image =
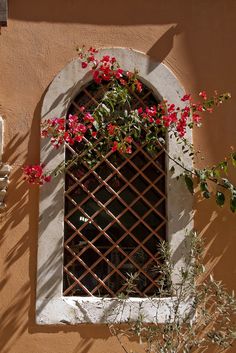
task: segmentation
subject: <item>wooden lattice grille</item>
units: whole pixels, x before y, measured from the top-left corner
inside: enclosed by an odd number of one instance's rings
[[[105,296],[114,297],[126,292],[129,279],[131,274],[135,276],[135,289],[130,295],[140,297],[153,295],[158,293],[160,274],[158,270],[159,259],[158,252],[158,243],[166,237],[166,204],[165,181],[165,155],[163,150],[151,155],[146,147],[133,142],[133,153],[128,157],[116,152],[108,152],[103,159],[91,168],[84,161],[70,167],[66,172],[65,209],[64,274],[64,296]],[[97,85],[91,84],[82,89],[72,103],[68,114],[79,114],[78,107],[82,105],[91,111],[96,107],[107,88],[105,85],[98,89]],[[150,106],[158,103],[150,89],[145,87],[140,95],[132,93],[132,108]],[[66,145],[66,160],[71,159],[78,151],[80,147]],[[96,149],[93,153],[99,153]]]

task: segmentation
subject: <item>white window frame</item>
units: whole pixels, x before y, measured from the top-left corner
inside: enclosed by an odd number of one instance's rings
[[[158,298],[150,300],[149,298],[130,298],[125,300],[110,298],[63,296],[63,273],[64,209],[64,175],[60,175],[49,183],[44,185],[40,191],[39,226],[37,268],[36,315],[36,324],[66,324],[93,323],[124,322],[128,320],[136,320],[141,312],[145,322],[164,323],[169,317],[175,298]],[[167,236],[173,254],[172,259],[174,266],[173,282],[178,282],[178,273],[184,262],[183,257],[186,252],[185,235],[193,229],[193,197],[186,189],[183,180],[176,180],[181,170],[176,167],[174,173],[170,171],[174,163],[167,158],[167,217],[168,221]],[[180,98],[184,95],[184,91],[175,75],[163,64],[155,61],[143,53],[131,49],[119,48],[100,49],[99,56],[108,55],[116,57],[122,68],[131,71],[136,67],[139,71],[139,77],[144,84],[152,89],[155,95],[160,99],[164,98],[176,105],[180,105]],[[76,59],[71,62],[57,75],[48,88],[42,104],[42,120],[65,116],[71,102],[83,86],[90,81],[92,77],[88,70],[81,69],[81,61]],[[46,163],[48,170],[53,170],[58,164],[64,160],[65,152],[64,147],[56,150],[51,147],[48,139],[43,139],[41,146],[41,163]],[[168,140],[168,151],[173,156],[182,156],[182,150],[173,138]],[[191,169],[192,165],[191,158],[183,155],[184,166]],[[185,302],[179,306],[180,313],[185,313],[190,303]],[[192,140],[191,133],[187,139]]]

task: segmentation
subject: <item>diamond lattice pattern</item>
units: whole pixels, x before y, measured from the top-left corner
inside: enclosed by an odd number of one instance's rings
[[[165,154],[163,150],[151,155],[146,147],[133,142],[133,153],[127,157],[117,152],[109,152],[94,166],[90,169],[84,161],[72,166],[66,171],[65,210],[64,272],[64,296],[101,296],[116,297],[129,291],[131,296],[145,297],[158,293],[160,277],[158,266],[161,261],[158,254],[158,244],[165,238],[166,230],[165,158]],[[79,105],[84,104],[87,108],[99,104],[100,91],[95,90],[92,84],[81,92],[73,102],[69,112],[74,114]],[[143,106],[153,104],[154,98],[152,92],[145,87],[141,97],[134,95],[133,100],[133,107],[139,104]],[[69,159],[77,153],[76,147],[66,146],[66,158]],[[135,279],[134,286],[130,286],[132,275]]]

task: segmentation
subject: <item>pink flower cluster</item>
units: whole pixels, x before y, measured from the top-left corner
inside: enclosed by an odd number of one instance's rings
[[[83,48],[79,50],[79,56],[82,61],[81,64],[82,68],[86,68],[90,65],[93,76],[94,81],[99,84],[103,81],[110,81],[115,79],[119,81],[120,84],[124,86],[131,83],[133,87],[138,91],[136,92],[142,92],[142,85],[140,81],[136,78],[134,74],[128,71],[125,72],[122,68],[120,68],[118,63],[115,57],[112,57],[108,55],[104,56],[100,60],[95,58],[95,54],[99,51],[91,47],[87,52]]]
[[[185,94],[181,99],[182,102],[185,102],[185,106],[183,108],[177,107],[173,104],[170,104],[164,101],[157,106],[147,107],[143,112],[143,108],[139,108],[138,112],[141,117],[148,120],[149,123],[154,123],[168,129],[168,128],[172,128],[178,132],[179,137],[184,137],[187,127],[191,128],[194,124],[199,125],[201,121],[201,117],[198,112],[203,112],[205,111],[212,112],[213,110],[212,104],[207,104],[207,96],[205,90],[199,93],[200,98],[201,96],[205,102],[203,103],[193,103],[192,99],[190,94]],[[216,103],[214,100],[214,104]]]
[[[93,123],[95,120],[92,115],[88,112],[84,113],[85,108],[80,106],[80,111],[83,112],[83,118],[81,119],[76,115],[69,115],[68,121],[64,118],[55,118],[51,120],[49,119],[42,124],[42,131],[41,135],[44,139],[44,137],[50,137],[51,144],[56,148],[59,148],[65,141],[71,145],[72,145],[76,142],[80,142],[83,140],[84,136],[89,129],[92,137],[96,138],[97,132],[93,130]]]
[[[125,136],[122,141],[113,141],[112,149],[111,147],[112,152],[118,151],[121,153],[131,154],[132,152],[132,145],[133,138],[130,136]],[[115,136],[119,130],[119,128],[117,125],[110,123],[107,126],[107,131],[109,136]]]
[[[44,173],[43,169],[44,167],[44,165],[40,164],[42,165],[27,165],[23,167],[23,173],[25,182],[26,181],[30,184],[34,184],[43,185],[43,184],[51,181],[51,175],[48,174],[48,175]]]
[[[133,138],[131,136],[127,136],[122,140],[124,141],[118,142],[119,141],[114,141],[113,144],[112,149],[111,147],[112,152],[119,151],[121,153],[131,154],[132,152],[132,145]]]

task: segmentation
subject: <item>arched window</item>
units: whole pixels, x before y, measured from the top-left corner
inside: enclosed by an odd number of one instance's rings
[[[135,284],[131,296],[142,297],[158,294],[160,274],[157,269],[159,264],[158,247],[159,242],[166,239],[166,187],[165,156],[163,149],[155,153],[148,151],[147,144],[143,146],[134,141],[132,147],[133,153],[129,156],[110,151],[96,164],[92,168],[84,162],[74,164],[66,171],[65,186],[65,224],[64,231],[65,235],[64,250],[64,282],[63,295],[68,296],[103,296],[116,297],[126,292],[130,276],[135,276]],[[101,101],[107,89],[106,83],[100,86],[92,82],[85,86],[73,100],[68,110],[68,114],[83,116],[79,108],[82,105],[86,107],[86,111],[93,111]],[[144,85],[141,93],[130,91],[131,98],[128,109],[157,105],[158,101],[151,90]],[[71,146],[66,143],[66,161],[71,160],[81,150],[81,142]],[[95,160],[100,151],[95,148],[93,152]]]
[[[92,168],[83,165],[69,170],[41,188],[40,195],[37,284],[36,319],[38,324],[83,323],[119,322],[137,318],[141,311],[147,322],[164,322],[170,311],[172,303],[170,298],[148,300],[148,296],[159,292],[155,281],[159,274],[149,268],[157,261],[154,242],[163,239],[168,239],[173,254],[174,274],[172,280],[178,282],[178,271],[182,267],[185,248],[185,235],[193,228],[192,213],[192,196],[186,192],[184,182],[176,181],[180,172],[177,167],[172,173],[172,160],[166,160],[162,150],[155,155],[150,154],[144,147],[135,143],[133,154],[128,157],[115,153],[108,153],[100,163]],[[135,68],[139,68],[139,77],[145,86],[143,96],[133,97],[132,105],[150,105],[150,102],[164,98],[178,106],[184,92],[178,81],[166,66],[154,61],[144,54],[129,49],[114,48],[101,50],[100,55],[115,56],[123,69],[131,71]],[[81,70],[80,60],[74,60],[63,69],[52,82],[44,98],[42,108],[42,119],[51,119],[64,116],[77,110],[77,105],[97,103],[99,94],[90,83],[92,78],[89,71]],[[53,149],[46,140],[42,140],[41,151],[41,162],[47,164],[47,169],[53,169],[76,151],[67,145],[58,150]],[[119,294],[125,292],[125,283],[128,273],[138,273],[138,291],[125,302],[119,300]],[[174,137],[166,140],[169,153],[174,157],[183,154]],[[191,168],[191,160],[183,155],[184,166]],[[180,303],[180,310],[186,310],[187,303]]]

